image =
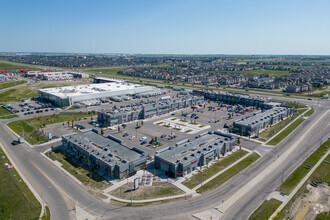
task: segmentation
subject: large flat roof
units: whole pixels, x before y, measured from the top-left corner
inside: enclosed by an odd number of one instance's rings
[[[150,86],[146,86],[137,84],[133,84],[124,82],[113,82],[109,83],[104,83],[92,84],[72,86],[61,87],[53,88],[39,89],[39,91],[63,98],[67,97],[84,96],[103,93],[116,93],[116,95],[121,94],[117,92],[122,92],[122,94],[129,94],[131,90],[131,92],[138,92],[151,91],[156,88]]]

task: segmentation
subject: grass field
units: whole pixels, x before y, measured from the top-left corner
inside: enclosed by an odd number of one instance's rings
[[[1,62],[1,59],[0,62],[0,70],[9,70],[22,69],[26,69],[41,70],[40,68],[33,67],[30,65],[22,64],[18,63],[16,64],[12,64]]]
[[[291,193],[291,192],[296,186],[306,175],[310,170],[311,169],[306,168],[306,165],[310,165],[312,167],[317,163],[324,154],[328,151],[330,144],[330,140],[328,140],[320,146],[314,153],[303,162],[301,166],[298,167],[283,183],[281,187],[281,192],[283,192],[287,194],[287,195]]]
[[[297,114],[291,117],[279,122],[271,127],[270,127],[261,133],[259,135],[258,139],[265,142],[266,141],[268,140],[276,134],[291,122],[306,110],[304,109],[300,109]]]
[[[22,80],[20,81],[9,81],[1,82],[0,85],[0,89],[3,89],[18,85],[26,83],[26,81]]]
[[[158,183],[154,182],[152,186],[146,186],[145,187],[143,183],[140,184],[139,189],[138,189],[134,191],[133,189],[132,194],[133,200],[141,200],[157,198],[171,196],[182,194],[184,194],[184,191],[169,183]],[[116,197],[129,200],[131,197],[131,190],[132,184],[130,183],[122,186],[110,192],[110,194]]]
[[[322,212],[324,213],[319,213],[315,219],[316,220],[329,220],[330,218],[330,212]]]
[[[276,145],[289,135],[289,134],[303,122],[304,122],[305,119],[301,118],[299,118],[295,121],[279,134],[274,138],[272,139],[268,142],[265,144],[272,145]]]
[[[15,168],[9,169],[4,164],[6,163],[11,164],[7,157],[4,153],[0,147],[0,149],[0,186],[0,219],[28,219],[35,220],[39,219],[39,217],[41,210],[41,206],[30,190],[24,182],[18,173]]]
[[[48,125],[58,123],[70,121],[74,120],[78,120],[79,118],[88,117],[92,116],[94,114],[54,114],[52,115],[37,117],[30,119],[11,122],[8,125],[12,130],[21,136],[23,136],[23,130],[24,128],[25,140],[31,144],[39,144],[44,142],[48,140],[47,136],[42,131],[40,128]]]
[[[276,210],[282,203],[282,202],[272,198],[273,199],[267,200],[265,200],[252,214],[249,218],[249,220],[262,220],[269,219],[269,218]]]
[[[49,156],[52,160],[56,160],[62,164],[62,167],[75,177],[85,185],[91,187],[91,188],[100,189],[102,190],[111,185],[103,183],[103,178],[98,175],[97,175],[94,171],[92,175],[88,170],[81,166],[81,164],[75,161],[71,158],[69,158],[64,155],[60,152],[56,151],[56,152],[51,151],[50,153],[49,151]],[[48,153],[45,154],[48,156]]]
[[[203,171],[203,178],[204,181],[215,175],[217,173],[224,169],[242,157],[247,154],[247,152],[243,150],[242,150],[235,152],[231,155],[227,157],[224,158],[218,162],[214,164],[207,169]],[[191,177],[189,180],[184,182],[183,184],[189,188],[192,189],[201,183],[201,176],[202,174],[199,172]]]
[[[214,189],[219,186],[226,182],[228,180],[233,177],[237,174],[243,170],[255,161],[260,157],[258,154],[254,154],[247,157],[243,160],[241,161],[237,164],[221,174],[209,182],[204,185],[203,183],[203,192],[205,192]],[[196,191],[199,193],[201,193],[201,188],[197,189]]]
[[[14,89],[10,89],[0,93],[0,102],[17,101],[19,101],[29,99],[29,98],[38,96],[38,92],[37,89],[33,89],[27,86],[22,86],[24,87]]]
[[[0,119],[6,119],[18,117],[16,114],[14,114],[2,107],[0,107]]]

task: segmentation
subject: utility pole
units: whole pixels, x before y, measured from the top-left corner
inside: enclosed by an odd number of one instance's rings
[[[25,139],[24,128],[21,126],[17,126],[20,127],[22,128],[23,135],[24,140]]]
[[[201,172],[201,193],[203,193],[203,171],[201,169],[202,174]]]
[[[131,183],[131,207],[132,205],[132,193],[133,189],[132,182]]]

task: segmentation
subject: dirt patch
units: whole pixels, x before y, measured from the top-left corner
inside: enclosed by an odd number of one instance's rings
[[[295,201],[292,205],[289,211],[289,215],[285,215],[283,219],[306,220],[315,219],[317,215],[322,212],[330,212],[330,186],[324,183],[321,183],[316,187],[312,187],[309,183],[307,186],[307,190],[299,197]]]

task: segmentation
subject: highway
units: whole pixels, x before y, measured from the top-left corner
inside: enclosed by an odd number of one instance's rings
[[[258,174],[269,167],[277,157],[279,157],[295,143],[298,139],[303,138],[301,146],[292,153],[291,159],[284,162],[279,166],[277,170],[270,175],[265,177],[265,181],[257,187],[250,191],[229,207],[223,215],[223,219],[245,219],[262,203],[269,193],[275,190],[280,185],[283,173],[284,178],[288,176],[293,170],[319,146],[321,139],[325,140],[330,134],[329,123],[330,119],[328,114],[329,102],[320,102],[320,106],[313,102],[315,113],[283,141],[271,151],[259,159],[245,170],[215,190],[196,197],[185,200],[180,200],[162,204],[158,204],[141,207],[123,207],[112,204],[108,204],[93,196],[84,188],[77,183],[41,155],[37,148],[32,148],[26,144],[11,146],[11,141],[16,138],[5,126],[3,122],[0,123],[1,136],[0,137],[0,144],[4,147],[16,164],[16,169],[20,170],[40,196],[44,198],[46,204],[50,207],[51,213],[53,219],[74,219],[75,215],[74,204],[78,204],[92,214],[102,219],[194,219],[191,214],[213,208],[229,198],[238,190],[254,179]],[[318,122],[313,130],[307,132],[308,128],[313,125],[316,120],[323,116],[325,119]]]

